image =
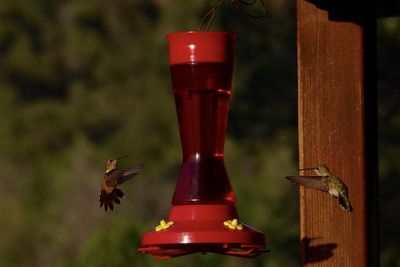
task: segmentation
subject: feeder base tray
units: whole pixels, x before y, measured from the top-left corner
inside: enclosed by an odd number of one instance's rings
[[[150,254],[159,259],[168,259],[198,252],[203,253],[209,252],[244,257],[254,257],[258,256],[260,252],[265,252],[265,238],[264,234],[238,220],[238,217],[235,206],[231,205],[211,204],[195,204],[191,205],[180,205],[172,207],[168,220],[174,222],[171,226],[163,230],[147,232],[142,238],[142,247],[137,250]],[[227,226],[224,222],[231,222],[235,219],[237,220],[232,227]]]

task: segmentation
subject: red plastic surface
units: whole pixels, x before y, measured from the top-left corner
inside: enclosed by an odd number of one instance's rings
[[[170,57],[170,65],[195,62],[226,62],[233,61],[233,47],[236,37],[236,33],[230,32],[219,32],[197,31],[191,31],[187,32],[180,32],[168,34],[167,37],[169,45]]]
[[[171,64],[170,68],[180,132],[183,156],[183,161],[172,204],[213,203],[219,203],[234,204],[235,199],[224,164],[224,145],[230,97],[233,66],[233,45],[236,35],[232,33],[218,32],[182,32],[168,35],[171,62],[181,62],[177,64]]]
[[[224,144],[228,113],[232,72],[232,63],[195,63],[193,64],[180,64],[171,66],[171,73],[180,132],[183,156],[183,161],[172,204],[205,203],[234,203],[235,199],[224,164]]]
[[[173,205],[167,221],[173,221],[172,226],[160,231],[151,231],[142,236],[142,246],[139,251],[150,254],[159,259],[166,259],[198,252],[204,253],[209,252],[245,257],[254,257],[265,250],[265,237],[263,233],[239,221],[240,229],[234,227],[227,222],[228,226],[223,223],[228,220],[239,219],[235,206],[235,197],[224,164],[224,145],[230,97],[233,65],[233,48],[236,34],[221,32],[182,32],[168,35],[170,54],[171,74],[180,132],[183,160],[173,199]]]
[[[206,205],[196,204],[194,205],[180,205],[172,207],[168,220],[175,222],[170,228],[160,231],[151,231],[145,234],[142,239],[142,247],[138,250],[145,253],[151,254],[159,259],[166,259],[183,255],[199,252],[203,253],[207,252],[220,253],[230,255],[246,257],[253,257],[264,251],[265,245],[265,238],[264,234],[242,222],[243,230],[232,230],[222,224],[226,221],[237,217],[236,207],[229,205]]]

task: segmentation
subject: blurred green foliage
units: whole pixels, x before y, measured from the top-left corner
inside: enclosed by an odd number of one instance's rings
[[[391,17],[378,20],[378,107],[379,129],[379,172],[380,182],[379,186],[380,200],[380,228],[381,266],[385,267],[400,266],[400,259],[399,255],[400,247],[400,212],[400,196],[397,190],[400,186],[400,167],[398,160],[400,153],[400,92],[399,88],[400,80],[400,43],[400,17]]]
[[[295,3],[291,1],[271,0],[266,5],[273,18],[253,20],[225,7],[218,11],[212,29],[238,32],[233,92],[225,151],[227,168],[238,200],[237,206],[243,220],[265,232],[270,243],[271,253],[252,260],[216,255],[194,255],[163,262],[135,251],[139,244],[141,235],[167,216],[181,160],[179,136],[169,76],[166,33],[178,31],[195,30],[209,6],[208,1],[160,0],[35,1],[5,0],[0,2],[0,175],[2,183],[0,187],[0,266],[16,267],[23,266],[91,267],[98,266],[253,266],[299,266],[298,190],[284,181],[283,176],[296,171],[296,78]],[[382,266],[398,266],[398,227],[399,196],[391,185],[400,172],[396,159],[400,144],[397,137],[400,123],[398,81],[400,41],[400,23],[398,18],[380,22],[379,65],[379,107],[381,148],[380,152],[382,208]],[[112,214],[98,208],[98,191],[105,159],[125,154],[130,156],[124,163],[146,163],[146,169],[138,178],[124,187],[127,197]]]
[[[0,191],[2,215],[0,222],[0,266],[177,266],[238,266],[245,262],[255,266],[296,266],[298,261],[298,209],[296,188],[287,184],[282,178],[285,173],[295,170],[296,141],[295,122],[296,114],[295,63],[294,6],[275,1],[271,8],[276,14],[273,19],[252,20],[227,8],[220,9],[212,27],[223,30],[233,30],[239,33],[230,123],[226,146],[226,162],[238,200],[238,208],[243,219],[267,233],[273,254],[251,261],[215,255],[194,255],[167,262],[160,262],[149,256],[135,251],[139,244],[141,234],[153,228],[160,219],[167,216],[181,160],[180,143],[169,74],[167,48],[165,35],[170,32],[196,29],[209,6],[208,1],[137,1],[133,0],[65,1],[7,1],[0,2],[0,120],[0,158],[2,185]],[[125,164],[146,163],[146,169],[137,179],[123,187],[127,197],[113,213],[106,213],[98,207],[98,192],[105,159],[126,154],[130,155]],[[284,77],[281,82],[269,78],[277,75]],[[288,209],[286,204],[289,200],[294,203]],[[282,102],[280,106],[273,104],[277,99]]]

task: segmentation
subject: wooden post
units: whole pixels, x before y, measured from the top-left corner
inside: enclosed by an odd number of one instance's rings
[[[327,194],[316,190],[300,188],[301,212],[302,266],[325,266],[344,267],[379,266],[378,255],[377,226],[377,152],[375,54],[375,18],[364,13],[366,2],[356,5],[353,1],[297,0],[298,95],[299,151],[300,168],[313,167],[319,164],[326,164],[331,171],[345,182],[349,189],[349,195],[354,211],[350,213],[341,209],[336,201]]]

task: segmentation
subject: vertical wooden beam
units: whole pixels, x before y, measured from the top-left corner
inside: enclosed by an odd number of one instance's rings
[[[315,190],[300,188],[301,212],[302,266],[327,266],[344,267],[379,266],[377,248],[377,188],[376,98],[375,63],[375,39],[371,39],[375,33],[375,17],[364,16],[362,5],[345,6],[348,1],[308,0],[297,0],[298,93],[299,147],[300,168],[313,167],[319,164],[324,164],[347,184],[350,198],[354,211],[350,213],[342,210],[338,205],[338,201],[327,194]]]

